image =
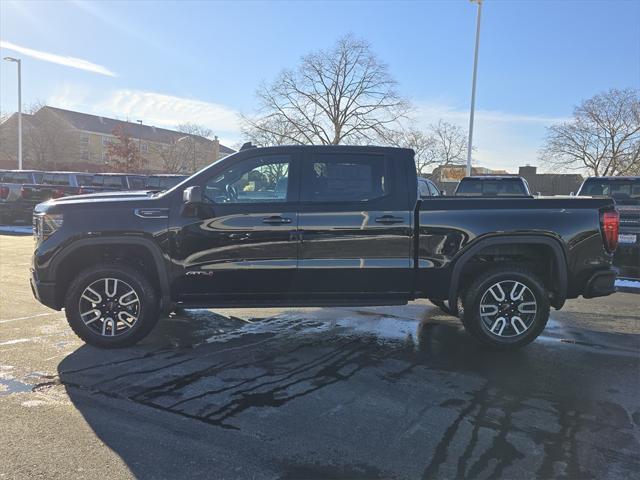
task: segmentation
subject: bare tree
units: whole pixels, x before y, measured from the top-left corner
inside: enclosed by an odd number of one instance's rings
[[[429,133],[433,140],[430,155],[439,165],[446,165],[457,164],[466,162],[468,143],[468,136],[466,130],[456,125],[440,120],[438,124],[429,126]]]
[[[596,176],[610,176],[632,174],[638,174],[640,170],[640,95],[637,89],[612,89],[582,102],[574,111],[573,120],[550,126],[547,133],[546,143],[540,155],[542,161],[549,165],[566,170],[585,170],[590,174]]]
[[[295,125],[282,116],[274,116],[270,117],[257,119],[250,123],[245,121],[242,127],[242,133],[244,138],[257,146],[263,147],[293,144],[305,143],[299,133]]]
[[[408,104],[396,91],[396,82],[389,74],[387,65],[380,62],[372,51],[370,45],[349,35],[340,39],[332,49],[315,52],[303,57],[299,66],[294,70],[286,70],[271,84],[260,87],[257,92],[260,107],[256,118],[244,117],[246,130],[263,135],[268,139],[284,143],[327,144],[361,143],[385,136],[409,110]]]
[[[393,132],[385,138],[382,142],[396,147],[413,149],[415,153],[415,158],[416,168],[418,175],[422,175],[426,174],[428,170],[439,164],[437,158],[434,154],[435,150],[435,138],[431,135],[414,128],[410,128],[404,130]]]
[[[187,123],[176,126],[176,130],[184,135],[172,139],[168,144],[158,145],[153,147],[162,160],[164,170],[168,173],[193,173],[201,166],[207,163],[213,151],[211,142],[209,139],[213,133],[211,130],[204,126],[192,123]]]
[[[382,139],[383,143],[398,147],[414,149],[415,153],[416,168],[419,175],[424,175],[435,166],[456,164],[466,161],[467,145],[467,135],[464,129],[456,125],[440,120],[436,125],[431,124],[425,132],[415,128],[410,128],[394,132]]]
[[[66,168],[72,158],[77,157],[79,146],[79,134],[63,119],[46,108],[46,103],[36,102],[28,107],[26,111],[29,115],[23,125],[24,145],[25,158],[36,168],[43,169],[53,169]]]

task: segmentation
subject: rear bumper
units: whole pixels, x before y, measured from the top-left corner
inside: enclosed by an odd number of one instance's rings
[[[617,275],[617,271],[613,269],[605,270],[594,273],[589,279],[586,284],[584,294],[583,292],[583,297],[588,299],[597,297],[606,296],[615,293],[616,289],[615,286],[615,282]]]
[[[32,268],[30,278],[30,282],[33,295],[39,302],[48,307],[56,310],[60,310],[61,306],[57,304],[55,282],[43,282],[38,280],[36,272]]]

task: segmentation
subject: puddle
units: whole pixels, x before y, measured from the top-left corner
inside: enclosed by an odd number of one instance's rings
[[[0,396],[4,396],[12,394],[17,393],[31,392],[33,386],[20,381],[14,379],[0,378]]]

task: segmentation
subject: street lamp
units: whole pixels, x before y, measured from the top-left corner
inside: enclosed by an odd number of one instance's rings
[[[481,16],[482,0],[469,0],[473,3],[478,3],[477,16],[477,20],[474,57],[473,75],[472,80],[472,89],[469,128],[468,150],[467,155],[467,163],[466,172],[467,176],[471,176],[471,160],[473,144],[473,135],[474,119],[475,105],[476,87],[477,69],[479,45],[480,36]]]
[[[21,96],[21,59],[16,58],[12,57],[4,57],[5,61],[13,62],[17,63],[18,81],[18,169],[22,170],[23,166],[22,155],[22,119]]]

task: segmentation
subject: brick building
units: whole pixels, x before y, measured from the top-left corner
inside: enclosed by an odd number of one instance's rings
[[[125,130],[138,145],[146,173],[191,173],[235,151],[221,144],[216,137],[212,140],[201,136],[147,125],[77,112],[48,106],[44,106],[33,114],[23,114],[23,168],[33,168],[98,172],[110,170],[107,152],[110,143],[116,141],[113,132],[116,125],[123,125]],[[17,168],[17,113],[13,115],[0,125],[0,168]]]

